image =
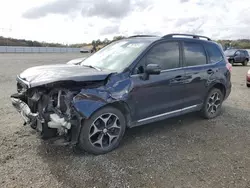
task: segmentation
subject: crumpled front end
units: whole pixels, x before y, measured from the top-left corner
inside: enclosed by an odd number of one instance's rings
[[[106,105],[118,105],[118,102],[127,112],[129,107],[125,104],[124,99],[125,101],[131,87],[131,82],[126,75],[120,76],[112,76],[112,79],[108,79],[96,81],[80,82],[64,81],[47,84],[35,87],[31,87],[31,84],[18,77],[17,89],[18,93],[11,96],[12,104],[22,116],[24,120],[24,124],[28,124],[34,129],[41,133],[42,138],[46,139],[55,138],[60,138],[59,144],[77,144],[82,125],[84,125],[84,120],[90,118],[94,112]]]
[[[73,103],[72,105],[73,97],[79,93],[79,89],[68,89],[57,87],[54,85],[34,88],[30,88],[18,79],[17,87],[18,93],[11,95],[11,100],[13,105],[21,115],[24,121],[24,125],[30,125],[34,129],[40,132],[42,138],[45,139],[56,138],[55,140],[60,144],[64,144],[68,143],[75,144],[77,143],[78,137],[80,131],[82,118],[79,114],[75,109]]]
[[[17,110],[21,115],[24,121],[25,126],[27,124],[33,124],[35,120],[38,115],[38,113],[32,113],[30,108],[26,103],[21,100],[17,94],[13,95],[11,97],[12,104]]]

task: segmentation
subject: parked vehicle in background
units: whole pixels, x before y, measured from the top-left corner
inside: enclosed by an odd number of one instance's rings
[[[225,51],[224,50],[225,55],[230,63],[233,65],[236,63],[240,63],[244,66],[247,66],[249,59],[249,54],[247,50],[239,49],[229,49]]]
[[[80,49],[80,52],[83,53],[91,53],[91,49],[87,48],[88,47],[84,47]]]
[[[192,112],[199,111],[203,117],[209,119],[217,117],[221,112],[222,103],[229,95],[231,91],[231,66],[227,61],[220,46],[207,37],[195,35],[181,34],[170,34],[162,37],[152,36],[134,36],[114,42],[87,58],[78,65],[70,64],[49,65],[29,68],[17,76],[17,93],[11,96],[13,105],[21,114],[26,124],[41,132],[42,138],[51,138],[55,137],[65,140],[66,143],[76,145],[83,150],[96,154],[104,154],[116,148],[121,141],[126,129],[146,124]]]
[[[84,47],[80,49],[80,52],[83,53],[93,53],[97,51],[97,49],[94,45],[91,49],[88,47]]]
[[[246,76],[246,86],[249,87],[250,87],[250,69],[249,69]]]

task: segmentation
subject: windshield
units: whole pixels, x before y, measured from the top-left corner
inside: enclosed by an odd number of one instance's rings
[[[112,71],[119,72],[123,70],[131,64],[138,56],[151,42],[147,40],[143,41],[122,40],[117,42],[112,43],[94,54],[86,59],[80,64],[83,66],[92,66],[101,69],[107,69]]]
[[[227,50],[224,52],[226,56],[233,56],[235,54],[236,50],[230,49],[232,50]]]

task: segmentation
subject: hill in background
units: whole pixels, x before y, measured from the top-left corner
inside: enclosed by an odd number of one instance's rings
[[[96,40],[93,40],[92,43],[83,43],[67,45],[58,43],[51,43],[35,41],[22,39],[7,38],[0,36],[0,46],[18,46],[37,47],[75,47],[79,48],[84,47],[103,46],[104,46],[112,42],[126,37],[120,36],[115,36],[112,40],[104,39],[102,42],[100,39]]]
[[[58,43],[51,43],[34,41],[21,39],[8,38],[2,37],[0,35],[0,46],[20,46],[39,47],[78,47],[76,48],[87,47],[92,48],[93,46],[97,46],[101,47],[106,45],[114,41],[119,40],[125,38],[124,36],[115,36],[114,35],[113,40],[104,39],[102,42],[100,39],[96,40],[93,40],[92,43],[83,43],[67,45]],[[218,40],[217,42],[221,44],[223,47],[225,49],[229,47],[235,48],[246,49],[250,49],[250,39],[239,39],[237,40]]]

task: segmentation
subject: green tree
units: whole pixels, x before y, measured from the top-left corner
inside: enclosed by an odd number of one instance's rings
[[[94,39],[92,42],[93,47],[94,46],[96,46],[96,41]]]
[[[99,39],[97,40],[96,41],[96,46],[101,45],[101,40]]]
[[[106,37],[103,42],[104,45],[106,45],[110,43],[110,42]]]
[[[114,41],[120,40],[126,38],[123,36],[114,36],[113,38],[113,42]]]

